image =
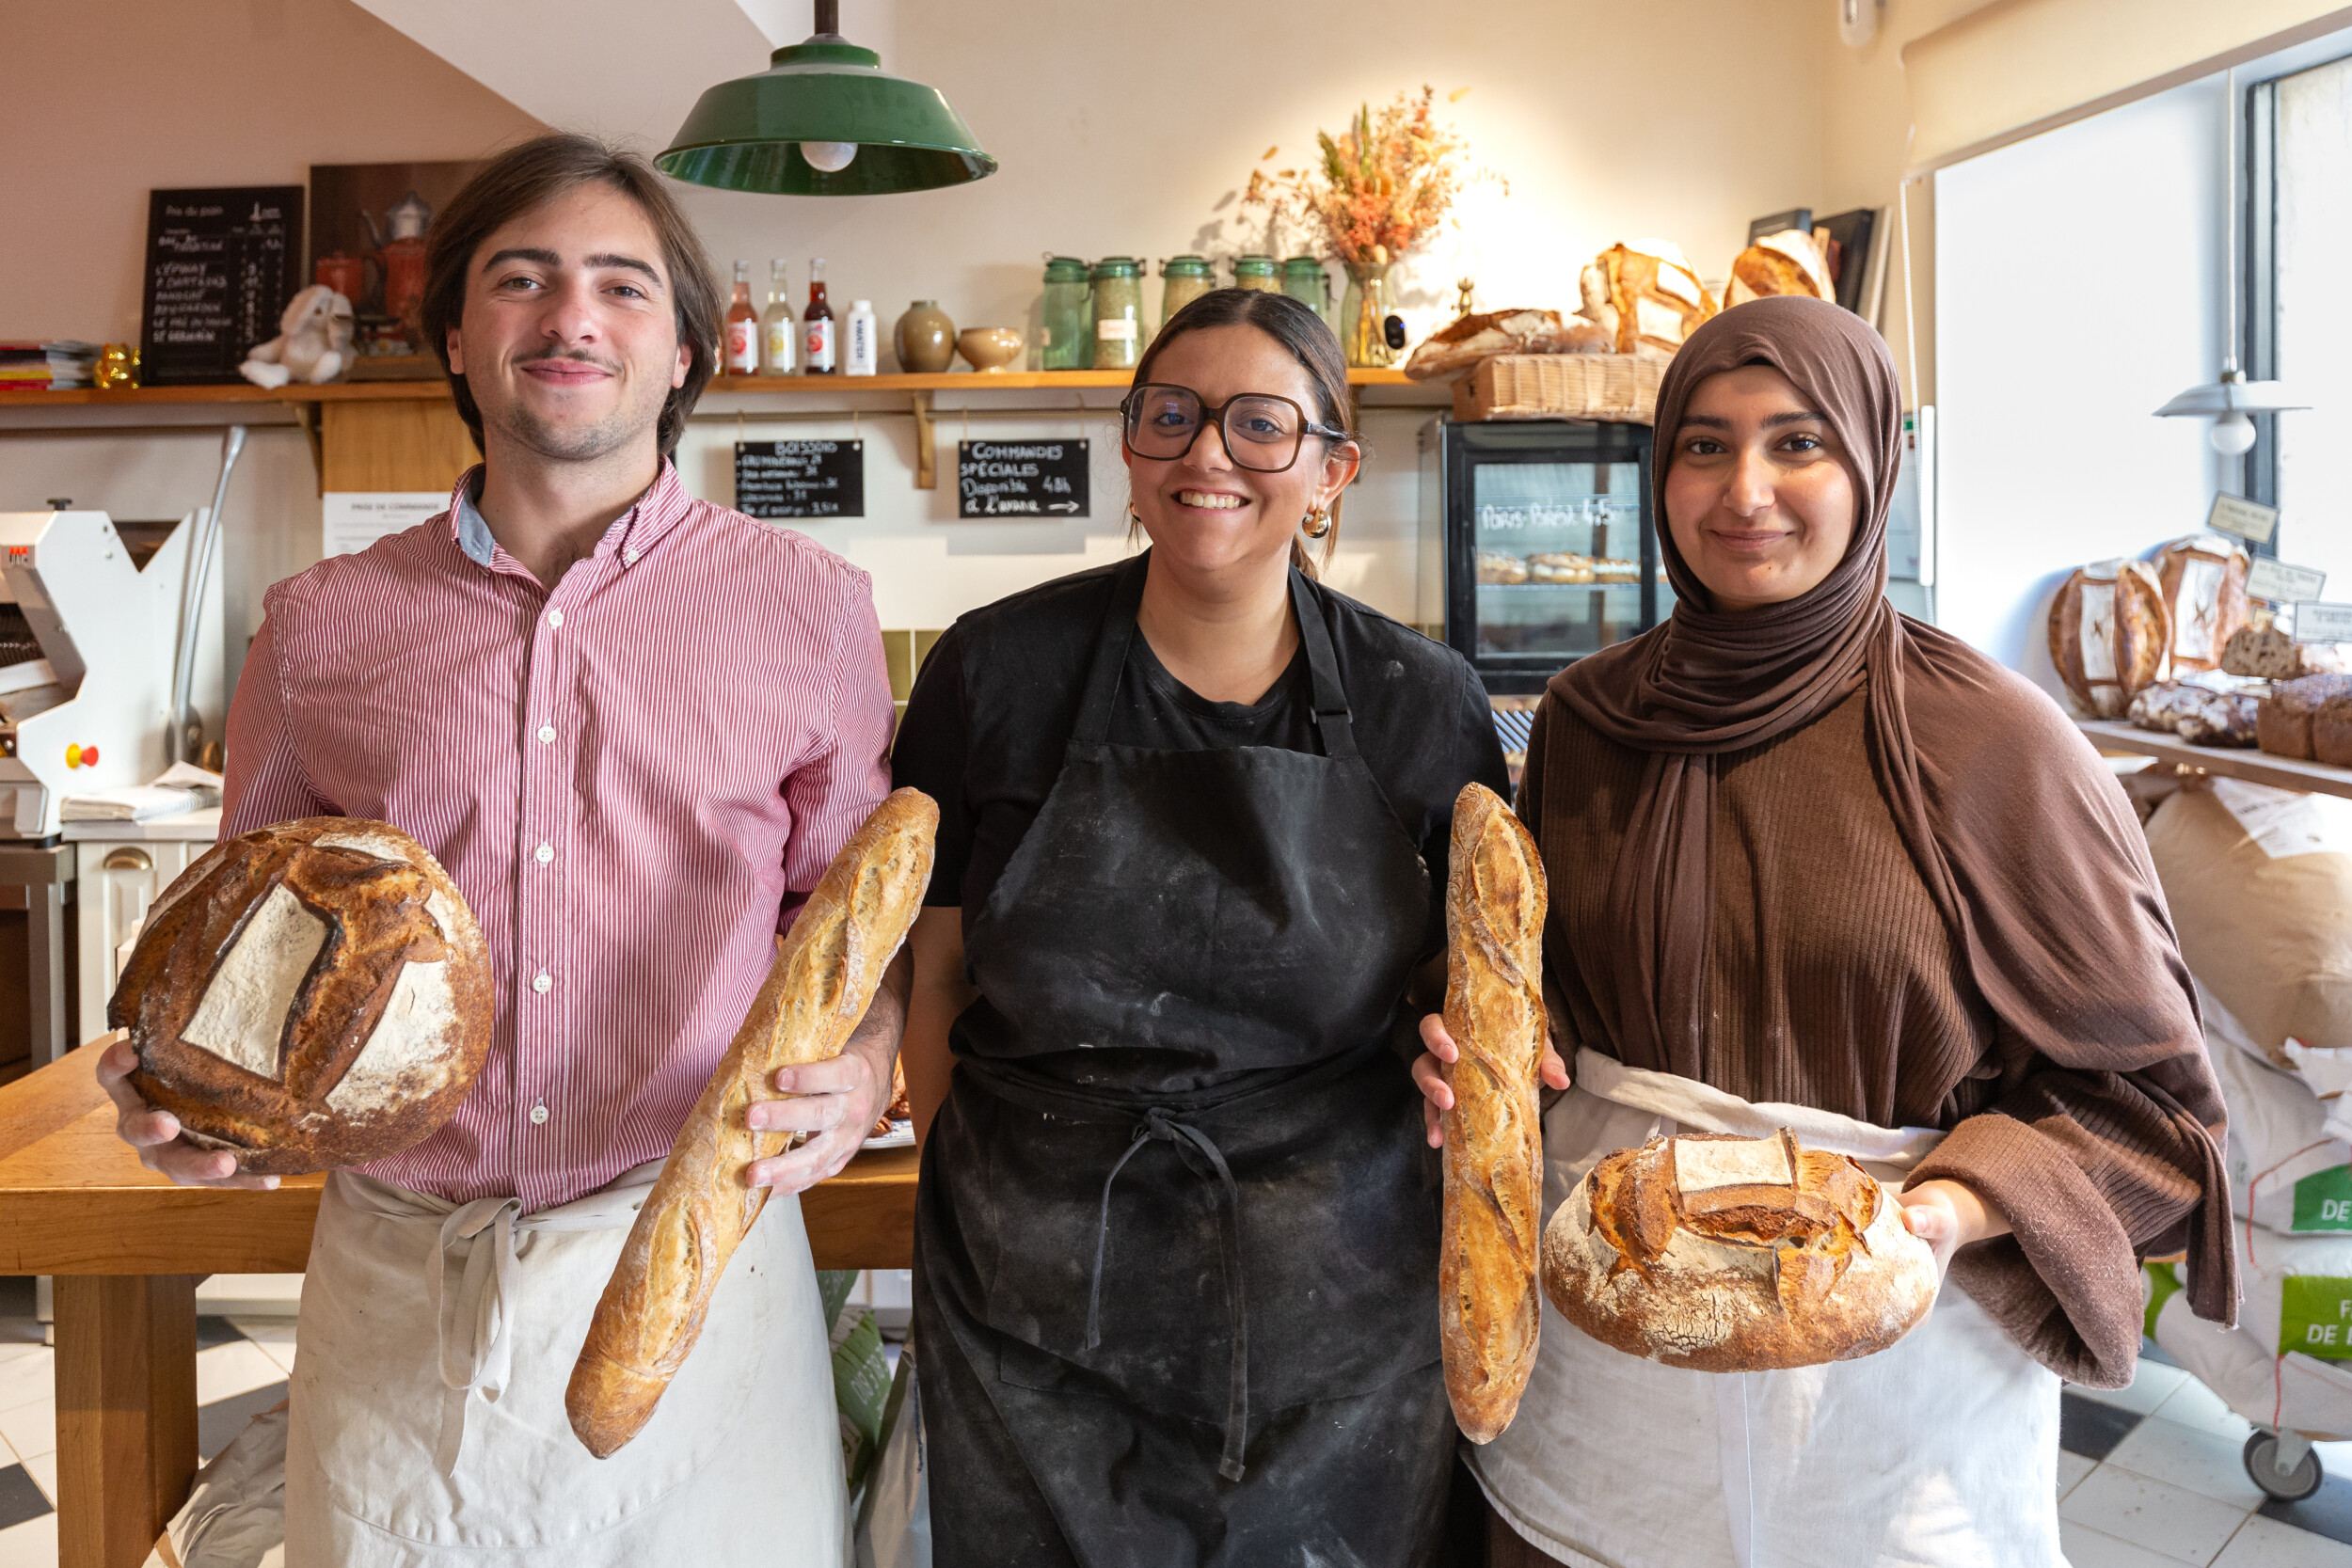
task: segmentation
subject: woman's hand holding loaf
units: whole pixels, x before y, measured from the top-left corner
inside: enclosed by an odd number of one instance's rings
[[[640,1212],[596,1312],[566,1393],[567,1413],[576,1434],[597,1457],[608,1457],[638,1433],[691,1351],[725,1265],[765,1204],[771,1188],[751,1182],[750,1167],[781,1154],[796,1123],[772,1112],[752,1118],[753,1104],[777,1098],[777,1073],[837,1056],[863,1018],[920,906],[931,866],[938,809],[921,793],[902,788],[886,799],[840,851],[792,926],[738,1035],[684,1124],[652,1192]],[[839,1118],[841,1107],[818,1112]]]

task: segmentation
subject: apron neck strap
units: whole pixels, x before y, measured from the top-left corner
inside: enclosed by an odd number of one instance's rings
[[[1358,753],[1352,732],[1352,716],[1339,674],[1334,648],[1319,605],[1305,575],[1293,566],[1288,576],[1295,616],[1308,657],[1312,690],[1312,716],[1327,758],[1354,758]]]
[[[1147,578],[1149,550],[1120,567],[1095,641],[1072,744],[1095,746],[1106,743],[1117,690],[1137,627],[1136,616]],[[1308,659],[1312,693],[1312,715],[1327,758],[1353,758],[1359,753],[1352,734],[1352,717],[1339,675],[1335,651],[1318,604],[1304,575],[1293,567],[1288,574],[1292,607]]]

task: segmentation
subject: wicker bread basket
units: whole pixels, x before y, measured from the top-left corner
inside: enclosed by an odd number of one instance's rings
[[[1648,424],[1653,421],[1663,365],[1656,361],[1628,355],[1500,355],[1481,361],[1454,389],[1454,418],[1466,421],[1521,419],[1583,419]]]

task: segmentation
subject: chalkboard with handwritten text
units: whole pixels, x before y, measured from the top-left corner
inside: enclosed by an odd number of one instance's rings
[[[284,308],[298,290],[304,192],[301,186],[151,191],[145,274],[140,379],[146,387],[238,383],[238,366],[255,345],[278,337]]]
[[[959,517],[967,519],[1007,516],[1066,517],[1089,515],[1089,441],[1077,440],[959,441]]]
[[[863,440],[812,439],[735,443],[735,504],[737,510],[756,518],[797,519],[864,516]]]

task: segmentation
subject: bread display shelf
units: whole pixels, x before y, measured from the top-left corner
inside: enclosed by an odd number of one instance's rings
[[[2101,750],[2144,755],[2202,770],[2206,773],[2284,788],[2352,799],[2352,769],[2286,757],[2249,749],[2219,748],[2192,745],[2173,736],[2155,733],[2118,721],[2078,721],[2079,729]]]
[[[1061,391],[1127,388],[1133,375],[1122,371],[882,373],[871,377],[720,375],[709,384],[706,395],[737,395],[815,401],[855,394],[960,391],[1013,392]],[[449,392],[438,378],[429,380],[353,382],[271,389],[242,384],[110,389],[0,390],[0,409],[137,406],[160,404],[375,403],[392,401],[444,401]],[[1412,382],[1398,369],[1358,368],[1347,372],[1351,388],[1411,392],[1408,402],[1436,404],[1450,401],[1451,388]]]

